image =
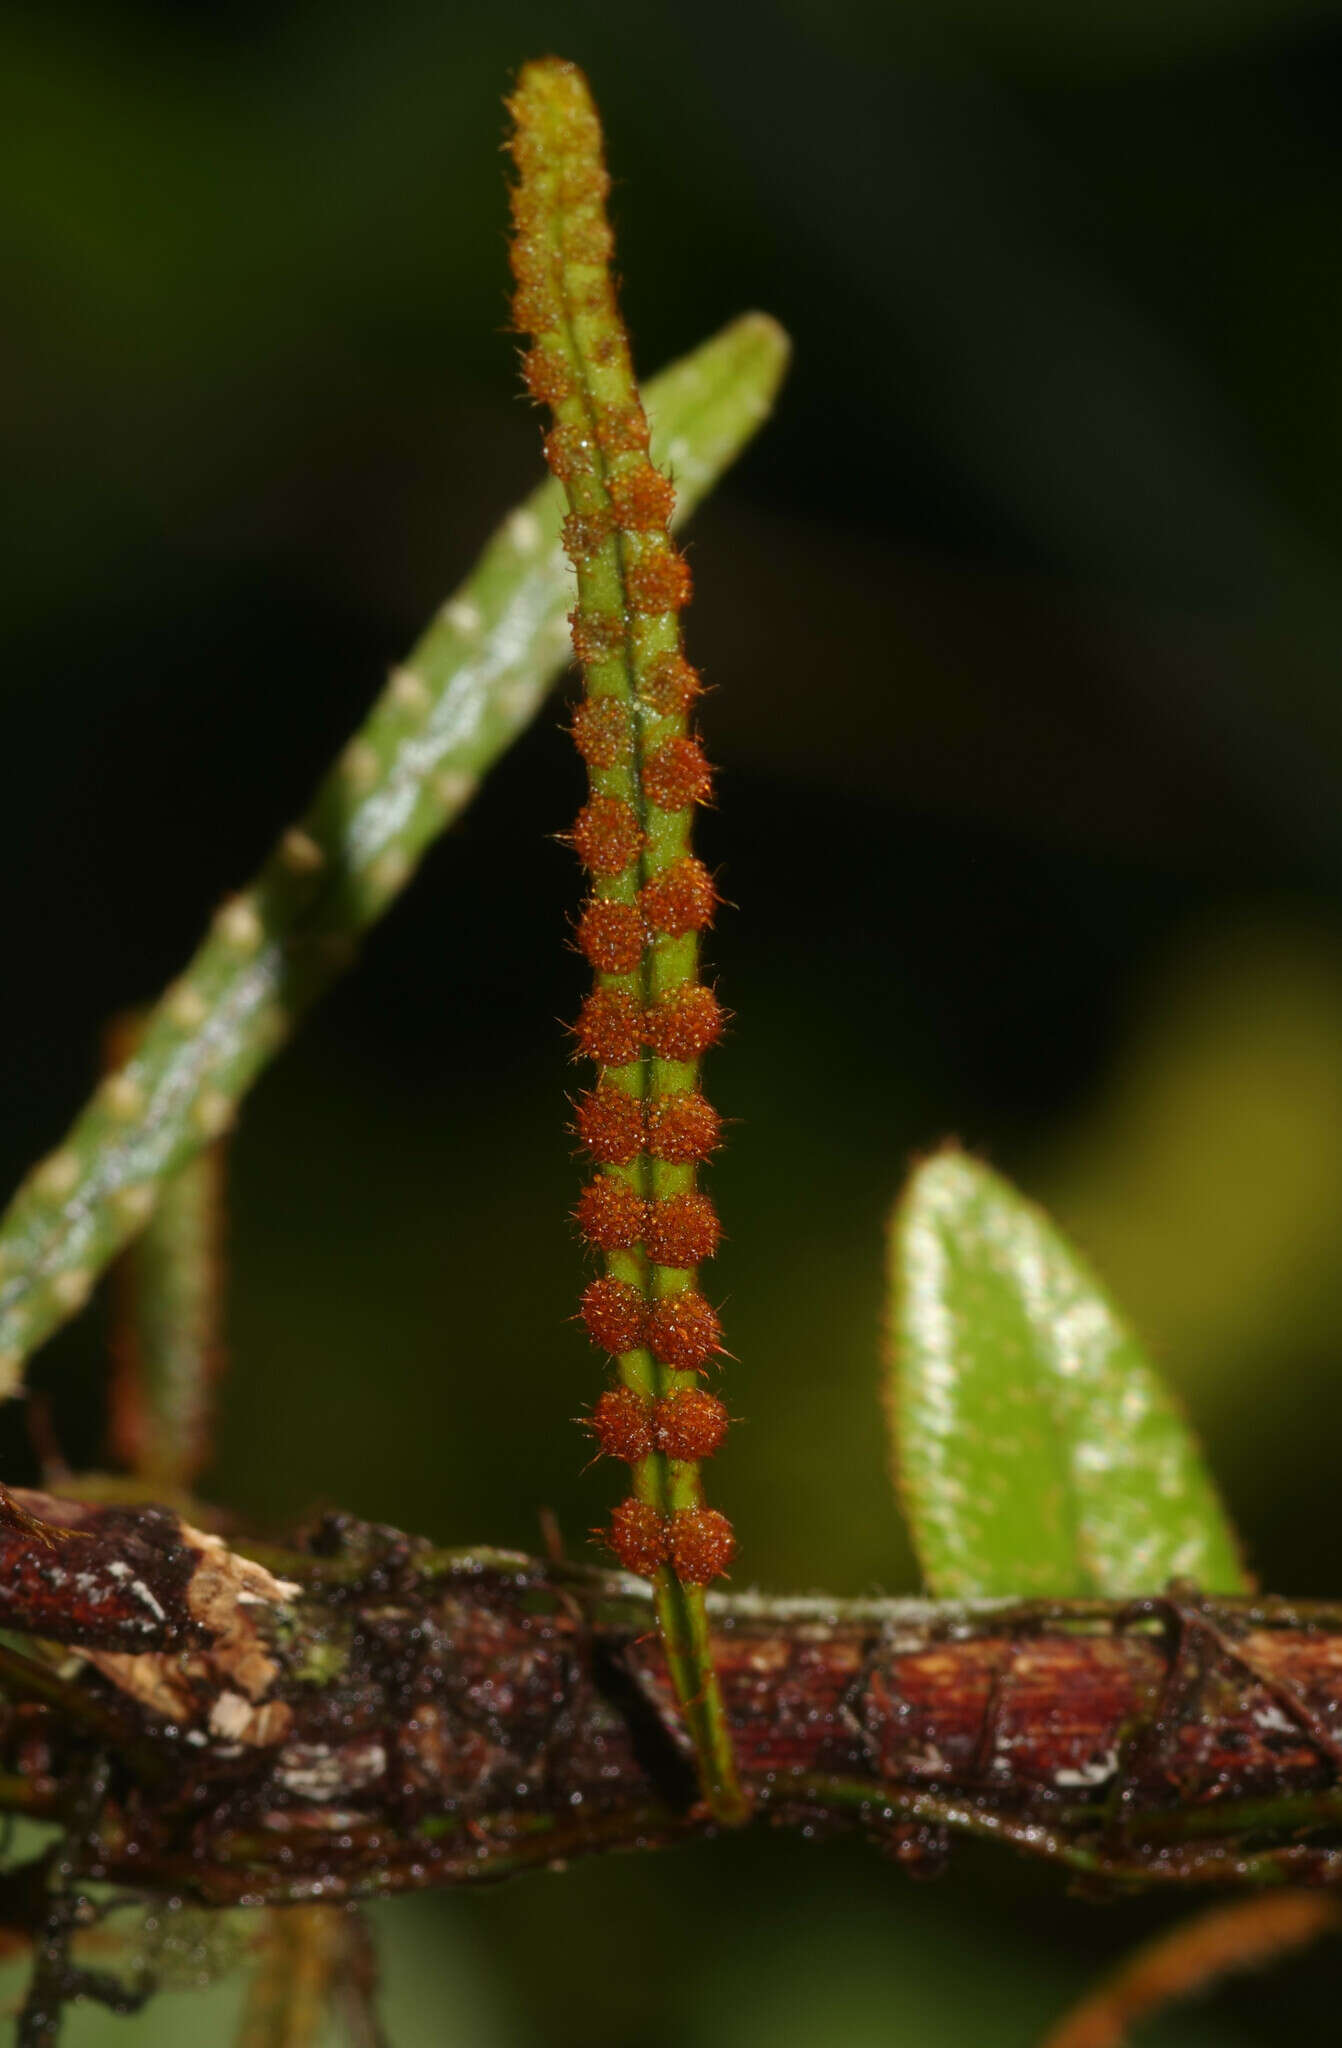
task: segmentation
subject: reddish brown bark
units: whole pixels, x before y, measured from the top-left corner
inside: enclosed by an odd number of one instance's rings
[[[110,1792],[81,1860],[88,1873],[190,1889],[213,1901],[341,1897],[486,1877],[604,1847],[647,1845],[706,1829],[645,1594],[630,1580],[493,1553],[441,1553],[404,1536],[332,1517],[295,1553],[253,1565],[160,1510],[97,1509],[23,1495],[22,1509],[80,1532],[55,1541],[15,1528],[2,1597],[5,1626],[79,1646],[86,1660],[74,1677],[57,1679],[37,1648],[0,1669],[11,1703],[0,1715],[0,1804],[50,1811],[93,1754],[111,1756]],[[1274,1602],[1205,1603],[1179,1592],[1130,1606],[937,1607],[929,1603],[717,1602],[715,1651],[743,1778],[758,1816],[779,1824],[860,1827],[915,1868],[936,1868],[956,1833],[1000,1837],[1097,1882],[1332,1882],[1342,1874],[1342,1609]],[[129,1650],[112,1594],[128,1587],[122,1565],[163,1615],[157,1638]]]

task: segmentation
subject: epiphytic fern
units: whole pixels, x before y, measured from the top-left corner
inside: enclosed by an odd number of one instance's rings
[[[579,1052],[597,1065],[598,1080],[577,1102],[576,1130],[597,1171],[579,1200],[578,1223],[606,1266],[583,1294],[582,1317],[593,1343],[618,1361],[618,1383],[600,1396],[591,1419],[601,1449],[631,1466],[632,1492],[615,1507],[606,1540],[626,1569],[654,1580],[666,1654],[696,1743],[705,1795],[723,1818],[743,1811],[708,1645],[702,1589],[728,1567],[736,1544],[727,1516],[704,1505],[699,1465],[721,1445],[728,1411],[699,1377],[722,1349],[718,1315],[697,1284],[697,1266],[716,1250],[721,1228],[696,1173],[719,1145],[719,1115],[699,1089],[699,1057],[720,1038],[724,1018],[713,991],[699,980],[699,935],[713,920],[714,879],[690,849],[693,809],[710,795],[711,773],[689,719],[702,684],[683,654],[679,616],[691,593],[690,569],[669,533],[675,486],[649,459],[649,433],[610,274],[611,237],[600,126],[583,76],[573,65],[552,59],[525,67],[513,98],[515,325],[533,340],[523,364],[529,389],[554,415],[545,451],[570,505],[562,536],[578,582],[572,636],[586,691],[572,728],[591,786],[570,836],[592,884],[576,935],[596,977],[575,1028]]]

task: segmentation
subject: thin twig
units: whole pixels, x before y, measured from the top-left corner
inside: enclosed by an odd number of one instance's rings
[[[1170,2004],[1202,1993],[1225,1975],[1266,1966],[1342,1927],[1342,1907],[1335,1899],[1316,1893],[1290,1891],[1218,1905],[1142,1946],[1050,2029],[1039,2048],[1123,2048],[1132,2027]]]

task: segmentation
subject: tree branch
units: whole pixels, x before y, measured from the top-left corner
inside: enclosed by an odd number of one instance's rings
[[[108,1792],[81,1851],[80,1877],[180,1890],[214,1904],[339,1900],[490,1878],[602,1849],[651,1847],[710,1831],[641,1581],[489,1550],[455,1552],[344,1517],[327,1517],[294,1552],[226,1546],[163,1509],[94,1506],[25,1493],[0,1537],[0,1619],[8,1645],[0,1675],[0,1807],[57,1817],[93,1753],[110,1757]],[[1342,1877],[1342,1603],[1202,1599],[1189,1588],[1132,1603],[846,1602],[727,1594],[710,1600],[714,1652],[745,1787],[760,1818],[777,1825],[861,1829],[911,1868],[936,1869],[957,1834],[1003,1840],[1097,1884],[1332,1884]],[[32,1888],[11,1882],[0,1909],[21,1922]]]

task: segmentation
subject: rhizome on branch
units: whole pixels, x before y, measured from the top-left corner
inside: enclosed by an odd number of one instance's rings
[[[2,1652],[8,1704],[0,1714],[0,1806],[57,1818],[90,1755],[108,1758],[105,1799],[79,1856],[81,1878],[181,1889],[213,1904],[338,1900],[483,1879],[601,1849],[666,1843],[715,1825],[696,1795],[692,1753],[645,1587],[636,1578],[487,1551],[444,1552],[397,1532],[328,1516],[294,1552],[245,1555],[159,1509],[107,1508],[19,1493],[15,1505],[47,1526],[44,1577],[31,1572],[32,1533],[7,1523],[0,1530],[0,1625],[33,1635],[31,1653]],[[936,1868],[955,1834],[997,1839],[1057,1862],[1089,1884],[1335,1882],[1342,1878],[1342,1794],[1335,1727],[1342,1716],[1342,1609],[1322,1604],[1201,1600],[1190,1593],[1131,1603],[834,1603],[713,1594],[710,1642],[744,1788],[756,1812],[780,1825],[860,1827],[917,1869]],[[15,1881],[3,1906],[14,1917],[35,1891]]]

